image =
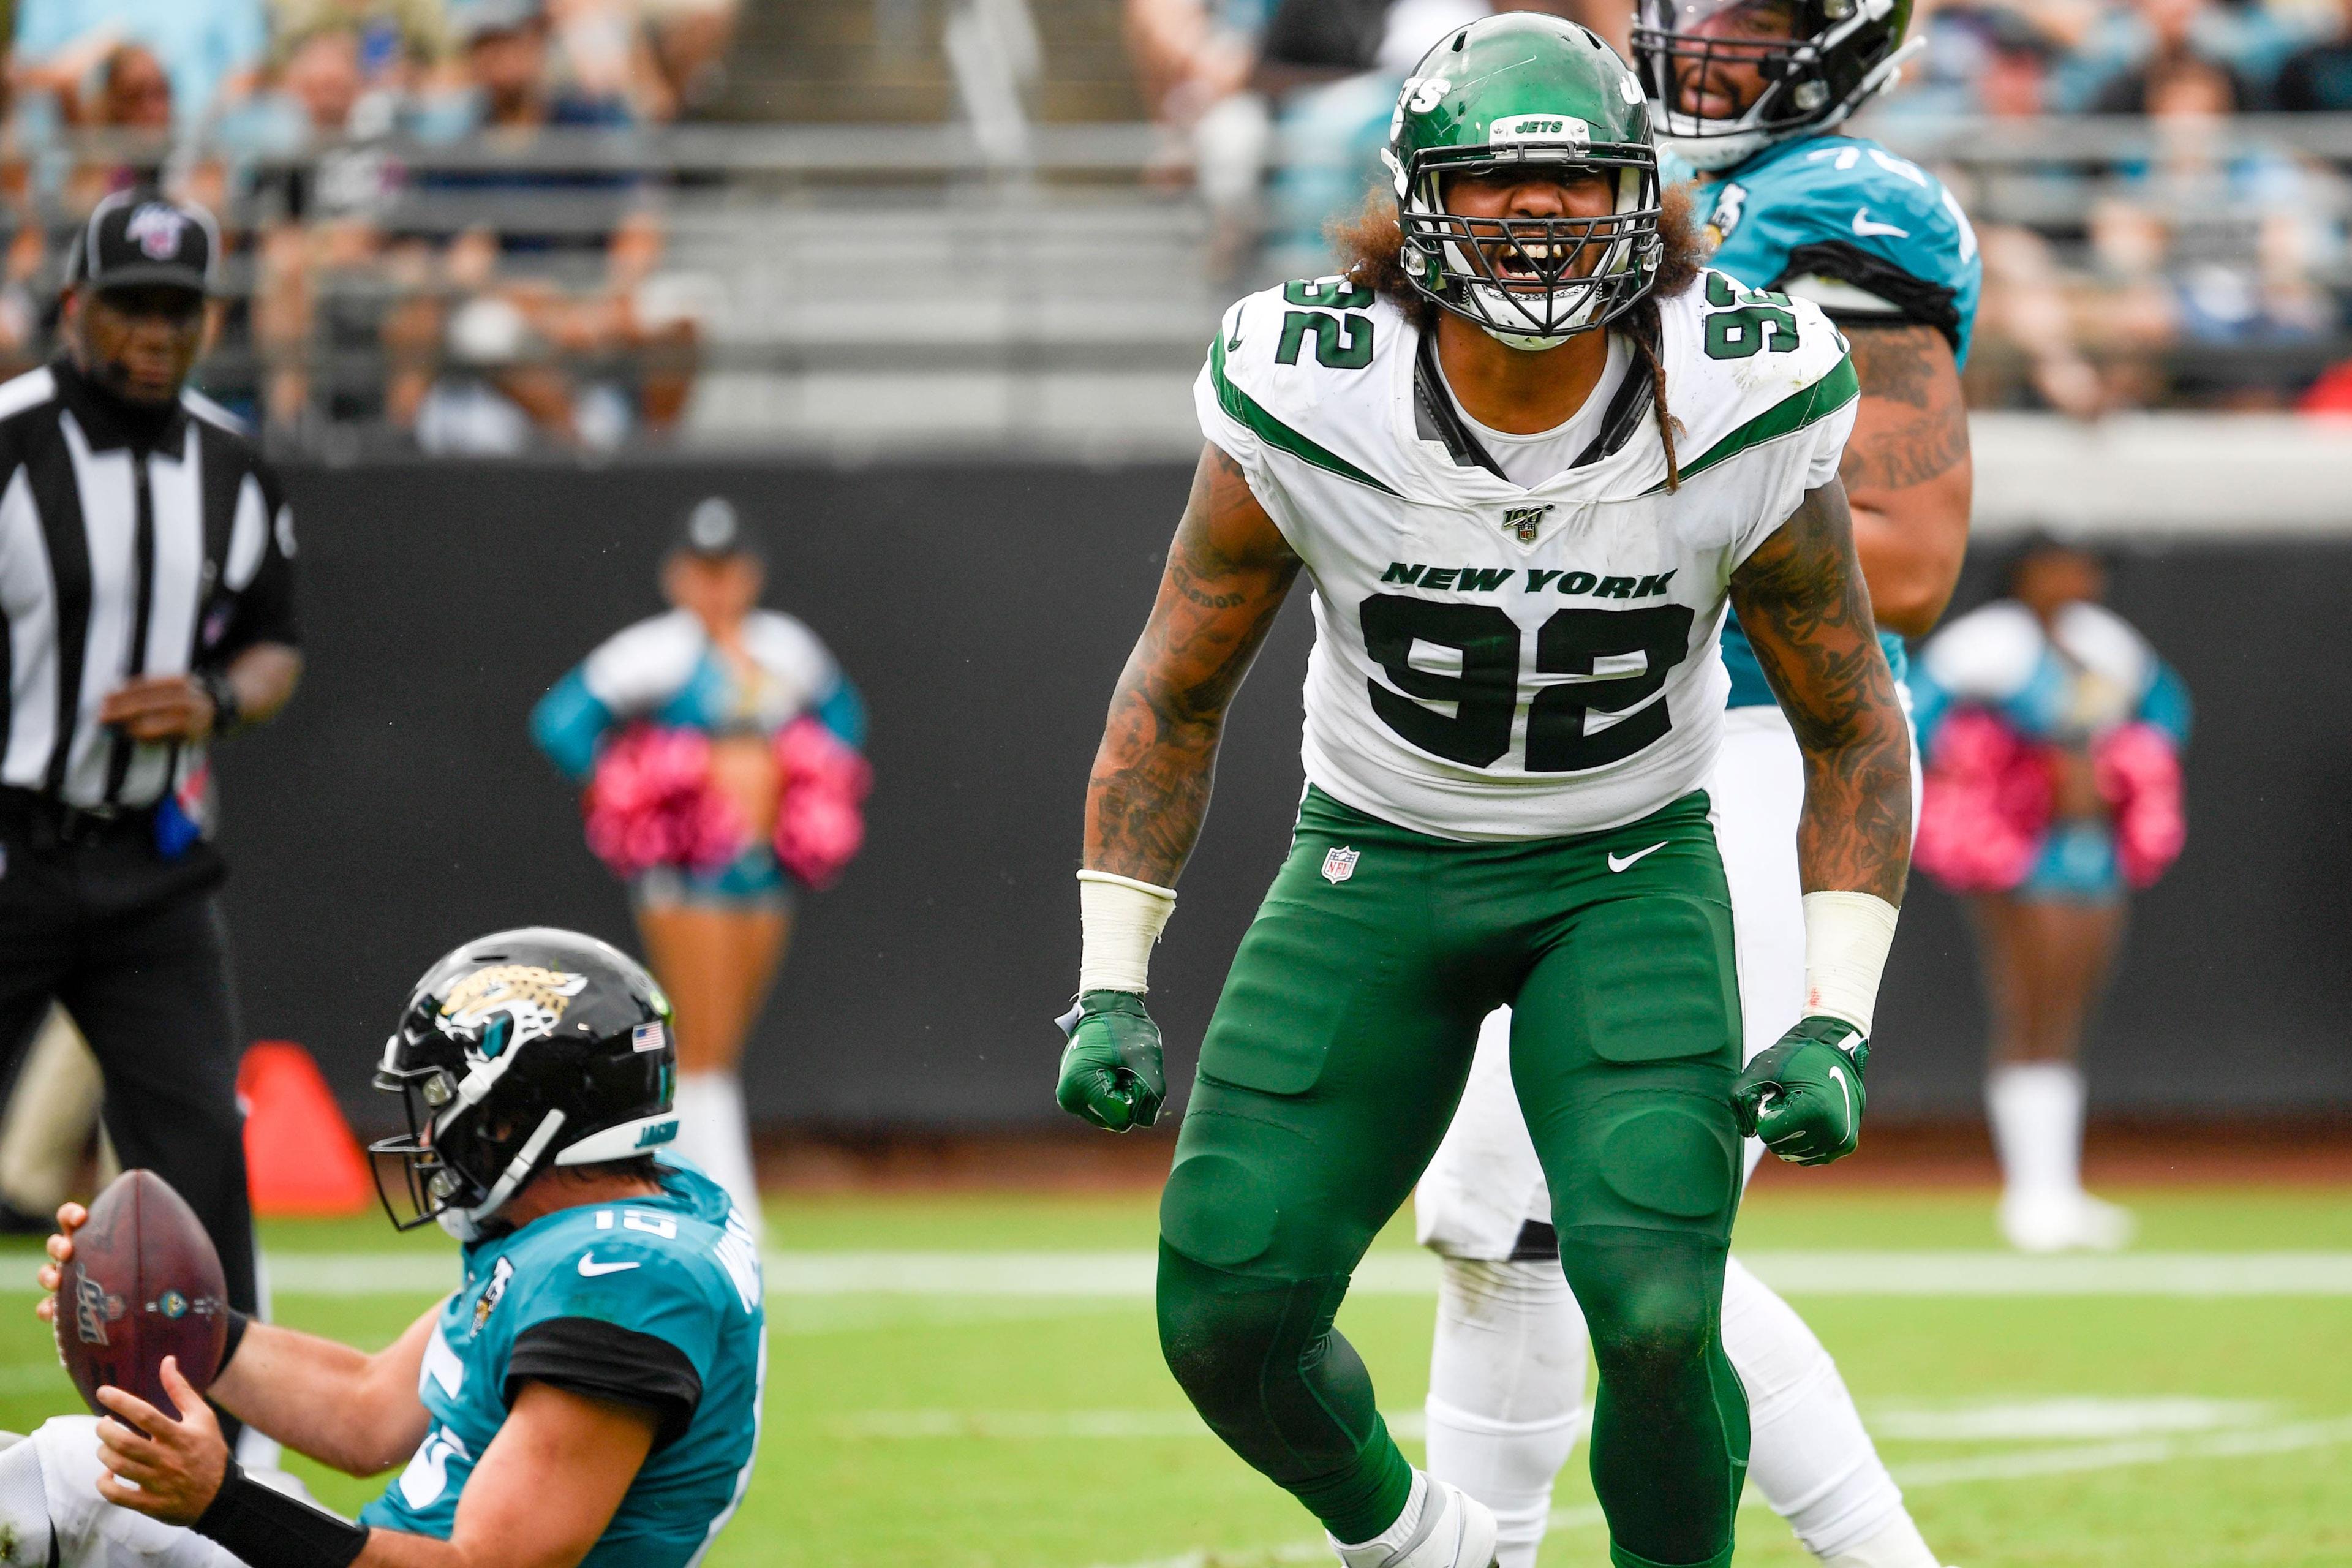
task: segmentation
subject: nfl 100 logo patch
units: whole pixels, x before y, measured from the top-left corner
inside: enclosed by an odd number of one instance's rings
[[[1543,519],[1552,508],[1549,503],[1507,510],[1501,525],[1505,531],[1513,533],[1518,542],[1524,544],[1534,542],[1539,532]]]
[[[1328,851],[1322,865],[1321,875],[1335,886],[1351,879],[1360,857],[1360,851],[1349,847],[1340,847]]]

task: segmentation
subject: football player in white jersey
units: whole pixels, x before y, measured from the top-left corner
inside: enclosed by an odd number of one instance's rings
[[[1641,0],[1631,45],[1672,158],[1700,169],[1712,266],[1747,282],[1814,300],[1848,332],[1861,395],[1841,471],[1885,652],[1901,685],[1905,635],[1925,635],[1952,592],[1966,545],[1972,472],[1960,379],[1980,283],[1976,241],[1958,201],[1927,172],[1846,132],[1847,115],[1891,79],[1904,53],[1912,0],[1838,6],[1810,0]],[[1487,1020],[1461,1107],[1415,1197],[1419,1236],[1444,1261],[1426,1413],[1429,1468],[1495,1509],[1502,1538],[1501,1568],[1532,1568],[1551,1510],[1552,1481],[1572,1452],[1584,1398],[1584,1360],[1553,1348],[1580,1338],[1577,1303],[1555,1259],[1545,1178],[1510,1087],[1507,1010]],[[1937,1568],[1826,1348],[1790,1307],[1733,1254],[1726,1270],[1725,1346],[1749,1397],[1754,1435],[1750,1480],[1828,1568]],[[1805,1007],[1798,829],[1803,775],[1797,740],[1734,622],[1722,637],[1731,684],[1726,735],[1708,789],[1733,903],[1747,1052],[1762,1052]]]
[[[1159,1035],[1143,1005],[1149,958],[1204,813],[1224,710],[1301,570],[1315,588],[1301,806],[1292,849],[1236,957],[1213,1021],[1162,1204],[1159,1317],[1168,1364],[1213,1431],[1318,1516],[1353,1568],[1488,1568],[1497,1550],[1492,1513],[1408,1465],[1382,1426],[1364,1365],[1332,1326],[1354,1265],[1429,1161],[1462,1091],[1481,1018],[1513,1002],[1512,1077],[1549,1184],[1563,1268],[1583,1307],[1601,1368],[1591,1467],[1618,1568],[1727,1563],[1748,1438],[1746,1398],[1723,1352],[1717,1316],[1744,1132],[1817,1163],[1851,1151],[1861,1123],[1868,1025],[1908,861],[1909,742],[1860,573],[1838,467],[1857,391],[1844,341],[1815,307],[1697,270],[1686,210],[1662,196],[1643,90],[1604,43],[1572,24],[1517,13],[1449,33],[1404,86],[1388,148],[1399,208],[1358,226],[1350,273],[1252,296],[1227,313],[1196,393],[1208,442],[1150,621],[1119,680],[1088,788],[1081,888],[1085,949],[1057,1096],[1066,1108],[1113,1131],[1152,1121],[1165,1092]],[[1727,678],[1715,650],[1727,604],[1736,604],[1804,753],[1809,1014],[1744,1072],[1728,894],[1703,787],[1720,740]]]

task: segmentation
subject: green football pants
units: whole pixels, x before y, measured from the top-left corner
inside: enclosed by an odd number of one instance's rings
[[[1739,1142],[1729,1101],[1740,1033],[1728,893],[1702,793],[1609,832],[1529,842],[1475,844],[1437,839],[1388,825],[1309,790],[1287,858],[1241,945],[1210,1026],[1162,1203],[1158,1305],[1163,1354],[1206,1423],[1237,1453],[1293,1494],[1342,1542],[1369,1540],[1399,1518],[1411,1470],[1383,1426],[1364,1364],[1332,1325],[1355,1266],[1416,1182],[1451,1121],[1486,1014],[1512,1003],[1514,1082],[1549,1181],[1563,1265],[1592,1335],[1600,1372],[1591,1465],[1620,1568],[1727,1563],[1748,1446],[1745,1394],[1722,1350],[1718,1327],[1724,1264],[1738,1194]]]

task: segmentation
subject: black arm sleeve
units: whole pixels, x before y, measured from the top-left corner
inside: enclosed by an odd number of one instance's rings
[[[252,1568],[345,1568],[363,1552],[370,1530],[253,1480],[232,1460],[221,1489],[191,1529],[222,1546]]]
[[[548,1320],[527,1328],[519,1335],[509,1359],[501,1397],[510,1409],[524,1382],[541,1382],[581,1395],[643,1407],[656,1416],[656,1451],[678,1438],[688,1427],[702,1395],[701,1378],[685,1353],[667,1341],[598,1319],[572,1317]]]
[[[1780,275],[1769,287],[1780,289],[1797,279],[1817,276],[1853,285],[1887,302],[1892,310],[1886,312],[1848,313],[1824,307],[1832,321],[1862,326],[1912,324],[1930,326],[1945,336],[1957,352],[1959,339],[1959,321],[1955,290],[1920,279],[1872,252],[1845,241],[1831,240],[1792,247]]]

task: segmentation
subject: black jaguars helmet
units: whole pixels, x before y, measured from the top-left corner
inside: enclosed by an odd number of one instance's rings
[[[378,1068],[374,1087],[402,1096],[409,1131],[371,1145],[372,1154],[396,1158],[404,1175],[405,1205],[397,1204],[380,1159],[376,1166],[379,1193],[397,1230],[436,1220],[462,1241],[475,1239],[501,1205],[542,1169],[631,1158],[673,1141],[678,1126],[671,1109],[676,1061],[669,1002],[644,967],[609,944],[576,932],[538,926],[501,932],[466,943],[442,958],[419,981]]]

